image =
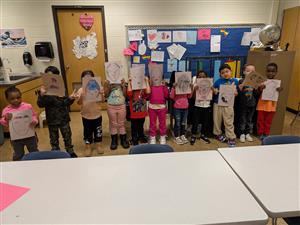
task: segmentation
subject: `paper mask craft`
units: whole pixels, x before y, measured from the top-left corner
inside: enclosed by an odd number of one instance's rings
[[[219,92],[218,105],[223,106],[233,106],[234,104],[235,95],[234,94],[236,90],[236,86],[234,85],[220,85]]]
[[[211,78],[198,78],[196,83],[198,87],[198,88],[196,92],[196,100],[212,100],[212,90],[211,88],[213,84],[213,79]]]
[[[24,111],[13,112],[12,114],[12,118],[9,122],[9,128],[11,140],[17,140],[31,137],[35,136],[35,134],[34,129],[30,127],[30,123],[32,122],[32,110],[22,110]]]
[[[143,40],[142,42],[138,47],[138,51],[139,55],[144,55],[146,52],[147,47],[146,46]]]
[[[250,74],[246,75],[244,82],[243,80],[243,85],[246,86],[251,86],[256,89],[257,89],[259,85],[267,80],[266,77],[256,72],[251,72]]]
[[[148,67],[150,77],[151,85],[153,86],[157,86],[161,85],[163,74],[163,64],[149,64]]]
[[[266,87],[263,91],[262,94],[262,100],[278,101],[279,93],[276,89],[281,86],[281,80],[269,79],[268,80],[264,82],[264,83]]]
[[[121,84],[121,80],[123,79],[122,73],[121,75],[122,66],[120,62],[106,62],[105,65],[106,79],[112,84]]]
[[[130,68],[130,72],[131,82],[132,90],[140,90],[146,88],[146,86],[144,80],[144,67],[143,65],[139,65],[139,66],[132,67]]]
[[[176,72],[175,75],[175,81],[177,84],[175,91],[176,91],[176,94],[190,94],[191,92],[191,87],[190,87],[192,76],[191,72]]]
[[[65,96],[65,89],[64,82],[62,76],[54,74],[49,73],[45,74],[42,73],[41,75],[43,83],[47,91],[45,94],[46,95],[52,95],[61,97]]]
[[[100,77],[84,77],[83,80],[83,84],[82,84],[84,96],[83,101],[83,103],[94,102],[98,102],[102,100],[101,90],[102,90],[101,84]]]

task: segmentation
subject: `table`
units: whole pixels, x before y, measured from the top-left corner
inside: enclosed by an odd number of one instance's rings
[[[232,149],[228,148],[218,149],[220,153],[257,199],[270,217],[273,218],[273,223],[276,223],[276,218],[281,217],[291,217],[300,216],[300,144],[289,144],[285,145],[276,145],[254,146],[236,148]]]
[[[23,197],[4,210],[1,214],[3,224],[101,224],[218,224],[231,224],[236,222],[241,225],[255,225],[266,224],[268,217],[253,197],[216,150],[197,152],[167,153],[135,155],[94,157],[88,158],[67,159],[36,161],[8,162],[1,163],[1,182],[32,188]]]

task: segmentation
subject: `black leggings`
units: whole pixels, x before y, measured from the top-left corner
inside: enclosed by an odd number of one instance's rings
[[[82,119],[84,130],[84,140],[86,144],[90,144],[94,142],[101,142],[102,140],[102,117],[98,117],[100,118],[89,120],[91,119],[87,119],[83,118]]]

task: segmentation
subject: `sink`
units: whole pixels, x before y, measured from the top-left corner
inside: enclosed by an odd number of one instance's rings
[[[21,79],[29,77],[28,75],[24,75],[16,76],[12,75],[11,77],[10,75],[10,80],[12,81],[16,81]],[[0,81],[4,81],[4,78],[2,77],[1,76]]]

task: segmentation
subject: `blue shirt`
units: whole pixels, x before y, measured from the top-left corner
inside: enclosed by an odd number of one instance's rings
[[[226,78],[219,78],[214,84],[213,86],[214,88],[219,90],[221,84],[222,85],[232,85],[230,84],[234,83],[237,89],[238,85],[238,80],[234,78],[224,79]],[[218,103],[219,93],[215,95],[214,96],[214,103]]]

